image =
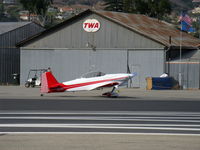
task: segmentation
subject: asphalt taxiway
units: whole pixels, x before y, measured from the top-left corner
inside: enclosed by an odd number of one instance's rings
[[[142,150],[146,149],[151,150],[186,150],[190,149],[195,150],[200,150],[200,90],[174,90],[148,91],[144,89],[121,89],[119,98],[109,98],[100,96],[105,91],[97,90],[88,92],[66,93],[60,93],[46,94],[41,98],[39,88],[27,88],[20,86],[0,86],[0,149],[6,150],[27,149],[33,150],[46,149],[51,150],[56,149],[60,150],[71,149],[75,149],[80,150],[85,149],[90,150],[97,149],[102,150],[106,149],[113,150],[123,149],[130,150],[134,149],[138,150]]]

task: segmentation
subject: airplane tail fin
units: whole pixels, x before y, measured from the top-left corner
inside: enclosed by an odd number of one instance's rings
[[[41,77],[41,87],[40,91],[41,93],[45,93],[60,92],[64,92],[65,90],[62,83],[59,83],[56,79],[51,72],[44,72]]]

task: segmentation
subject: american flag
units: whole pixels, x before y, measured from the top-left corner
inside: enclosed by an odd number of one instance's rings
[[[184,31],[191,32],[195,32],[195,28],[192,27],[192,20],[186,13],[182,12],[181,16],[179,17],[179,21],[181,24],[181,30]]]
[[[191,26],[192,22],[191,18],[186,14],[184,13],[183,12],[179,18],[179,22],[185,21],[183,22],[187,23],[187,25]]]

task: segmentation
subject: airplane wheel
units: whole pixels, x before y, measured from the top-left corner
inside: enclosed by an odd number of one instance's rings
[[[44,96],[44,94],[40,94],[40,96]]]
[[[119,97],[119,94],[117,93],[106,92],[106,93],[101,94],[104,96],[106,96],[111,98],[115,98]]]
[[[102,94],[104,96],[110,97],[111,96],[111,92],[107,92]]]
[[[30,87],[30,83],[28,82],[26,82],[25,85],[26,88],[29,88]]]

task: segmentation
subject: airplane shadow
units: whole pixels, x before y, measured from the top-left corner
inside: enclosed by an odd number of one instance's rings
[[[66,100],[71,100],[75,99],[80,100],[106,100],[110,99],[123,100],[121,99],[127,100],[131,100],[140,99],[140,97],[129,96],[125,96],[111,97],[104,96],[100,95],[95,95],[97,96],[91,95],[92,96],[88,95],[87,96],[85,95],[44,95],[44,97],[53,98],[66,98]]]

